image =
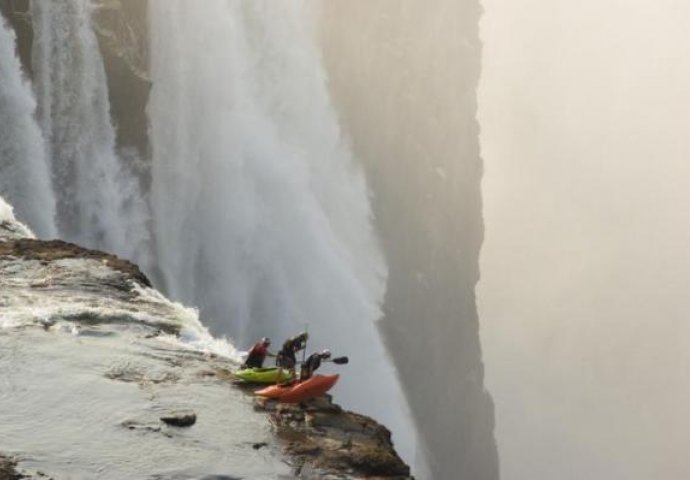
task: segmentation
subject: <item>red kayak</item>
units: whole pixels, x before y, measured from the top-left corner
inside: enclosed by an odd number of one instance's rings
[[[339,378],[338,374],[332,375],[316,375],[304,381],[287,385],[273,385],[254,392],[258,395],[278,400],[285,403],[296,403],[314,398],[322,395],[332,388]]]

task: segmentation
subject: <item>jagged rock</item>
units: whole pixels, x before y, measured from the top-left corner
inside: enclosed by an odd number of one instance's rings
[[[17,472],[16,469],[17,464],[15,460],[9,457],[4,456],[0,454],[0,480],[19,480],[27,478],[23,475]]]
[[[321,479],[326,478],[339,479],[370,478],[403,480],[411,478],[409,468],[396,453],[392,443],[390,431],[368,417],[344,410],[339,406],[331,403],[329,397],[325,396],[302,404],[281,404],[271,400],[255,399],[255,410],[267,412],[278,437],[282,440],[285,452],[293,461],[294,472],[297,477],[303,479]]]
[[[15,257],[46,262],[72,258],[101,260],[108,267],[126,274],[132,280],[151,288],[151,283],[136,265],[126,260],[121,259],[116,256],[99,251],[87,249],[74,244],[58,240],[45,241],[25,238],[15,240],[0,242],[0,257]],[[127,282],[123,287],[128,290],[132,287]]]
[[[17,469],[17,462],[12,458],[0,454],[0,480],[54,480],[42,471],[30,472],[19,472]]]
[[[188,427],[193,425],[196,421],[196,414],[191,411],[175,411],[177,412],[172,412],[164,416],[160,417],[161,421],[162,421],[168,425],[179,427]]]

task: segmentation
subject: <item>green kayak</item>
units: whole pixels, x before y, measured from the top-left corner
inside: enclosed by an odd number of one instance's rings
[[[253,368],[241,369],[235,372],[235,377],[249,383],[256,383],[271,384],[291,380],[295,377],[293,373],[287,370],[275,367],[271,367],[269,368]]]

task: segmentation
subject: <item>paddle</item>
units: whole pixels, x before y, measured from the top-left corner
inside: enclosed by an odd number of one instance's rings
[[[303,348],[303,354],[302,363],[304,363],[306,359],[306,350],[308,338],[308,324],[307,322],[305,325],[305,332],[304,332],[307,336],[307,337],[304,341]]]
[[[346,356],[341,356],[343,357],[338,357],[330,359],[333,363],[340,365],[349,363],[349,358]]]

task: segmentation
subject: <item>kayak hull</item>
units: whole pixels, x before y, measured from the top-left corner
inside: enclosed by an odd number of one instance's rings
[[[249,383],[272,384],[280,382],[290,381],[294,378],[294,374],[288,370],[275,367],[269,368],[248,368],[239,370],[235,372],[235,377],[245,382]]]
[[[315,375],[307,380],[289,385],[276,385],[270,386],[256,392],[256,395],[274,399],[284,403],[296,403],[308,400],[323,395],[333,387],[339,378],[338,374],[333,375]]]

